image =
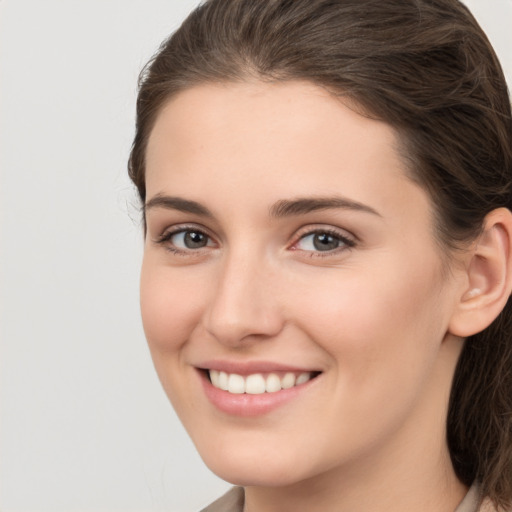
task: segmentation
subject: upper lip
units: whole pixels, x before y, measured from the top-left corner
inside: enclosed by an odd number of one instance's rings
[[[318,369],[292,365],[269,361],[239,361],[217,360],[213,360],[209,361],[206,361],[196,366],[203,370],[214,370],[221,371],[232,374],[247,375],[258,373],[285,372],[293,372],[297,373],[308,372],[319,372]]]

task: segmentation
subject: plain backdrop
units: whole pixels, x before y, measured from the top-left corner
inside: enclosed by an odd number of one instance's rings
[[[179,23],[197,0],[0,0],[0,273],[0,508],[1,512],[197,511],[230,486],[207,471],[173,412],[155,376],[143,336],[138,307],[138,274],[141,258],[142,240],[136,196],[126,176],[126,161],[133,134],[136,81],[139,70],[161,42]],[[473,0],[467,2],[489,34],[512,84],[512,0]]]

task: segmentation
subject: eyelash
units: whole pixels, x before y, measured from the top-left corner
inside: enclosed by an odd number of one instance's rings
[[[310,257],[327,257],[351,249],[356,246],[356,240],[331,228],[318,228],[314,229],[310,229],[299,234],[296,241],[288,249],[295,251],[301,251],[296,246],[308,237],[318,235],[327,235],[339,242],[340,247],[324,251],[319,250],[303,251]],[[194,233],[201,235],[212,241],[212,237],[203,229],[192,226],[179,226],[172,230],[165,232],[154,240],[154,242],[165,247],[168,251],[180,256],[191,256],[201,254],[203,249],[207,249],[209,245],[195,249],[191,248],[187,249],[181,249],[169,243],[173,237],[179,234]]]
[[[195,249],[181,249],[170,243],[173,237],[182,233],[195,233],[205,236],[208,240],[212,240],[212,237],[203,229],[192,226],[179,226],[172,230],[165,232],[154,240],[156,243],[165,247],[165,249],[177,255],[184,256],[190,256],[199,254],[202,250],[207,248],[208,246]]]
[[[294,242],[290,248],[292,250],[301,250],[296,248],[299,243],[309,237],[317,235],[327,235],[339,242],[340,246],[330,250],[322,251],[319,250],[305,251],[309,257],[328,257],[351,249],[356,246],[356,240],[353,238],[346,235],[335,229],[329,228],[318,228],[314,229],[310,229],[299,234],[296,242]]]

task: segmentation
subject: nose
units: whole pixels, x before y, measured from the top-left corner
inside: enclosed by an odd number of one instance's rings
[[[276,272],[264,264],[262,260],[254,256],[242,255],[232,255],[225,260],[220,267],[215,288],[209,306],[205,311],[204,322],[206,330],[222,344],[232,347],[246,346],[251,341],[268,339],[277,335],[283,327],[284,321],[278,302],[276,294],[277,283]]]

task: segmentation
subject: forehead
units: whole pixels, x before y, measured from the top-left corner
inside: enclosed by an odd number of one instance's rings
[[[254,82],[250,83],[204,84],[185,90],[171,99],[160,112],[148,142],[146,166],[146,181],[148,196],[170,192],[196,199],[210,191],[223,196],[231,205],[239,198],[241,205],[252,199],[260,204],[264,201],[269,203],[291,196],[344,194],[355,201],[366,203],[371,200],[375,209],[382,207],[380,203],[400,200],[406,209],[408,193],[404,188],[418,187],[407,178],[404,163],[397,148],[396,132],[386,123],[364,117],[350,105],[320,87],[307,82],[291,82],[271,83]]]
[[[342,142],[339,136],[352,143],[356,140],[361,143],[374,139],[393,150],[396,140],[396,135],[393,129],[385,123],[370,119],[358,113],[358,106],[348,98],[336,97],[325,89],[309,82],[293,81],[271,83],[255,82],[203,84],[182,91],[165,103],[158,115],[149,139],[149,153],[160,143],[170,142],[166,135],[180,136],[182,142],[186,140],[194,145],[207,143],[204,135],[208,133],[208,140],[228,136],[223,142],[223,146],[230,140],[239,142],[244,138],[252,143],[261,142],[270,143],[276,134],[288,133],[290,137],[311,138],[315,132],[325,136],[328,131],[331,136],[324,142]],[[234,125],[240,129],[235,132],[230,131]]]

